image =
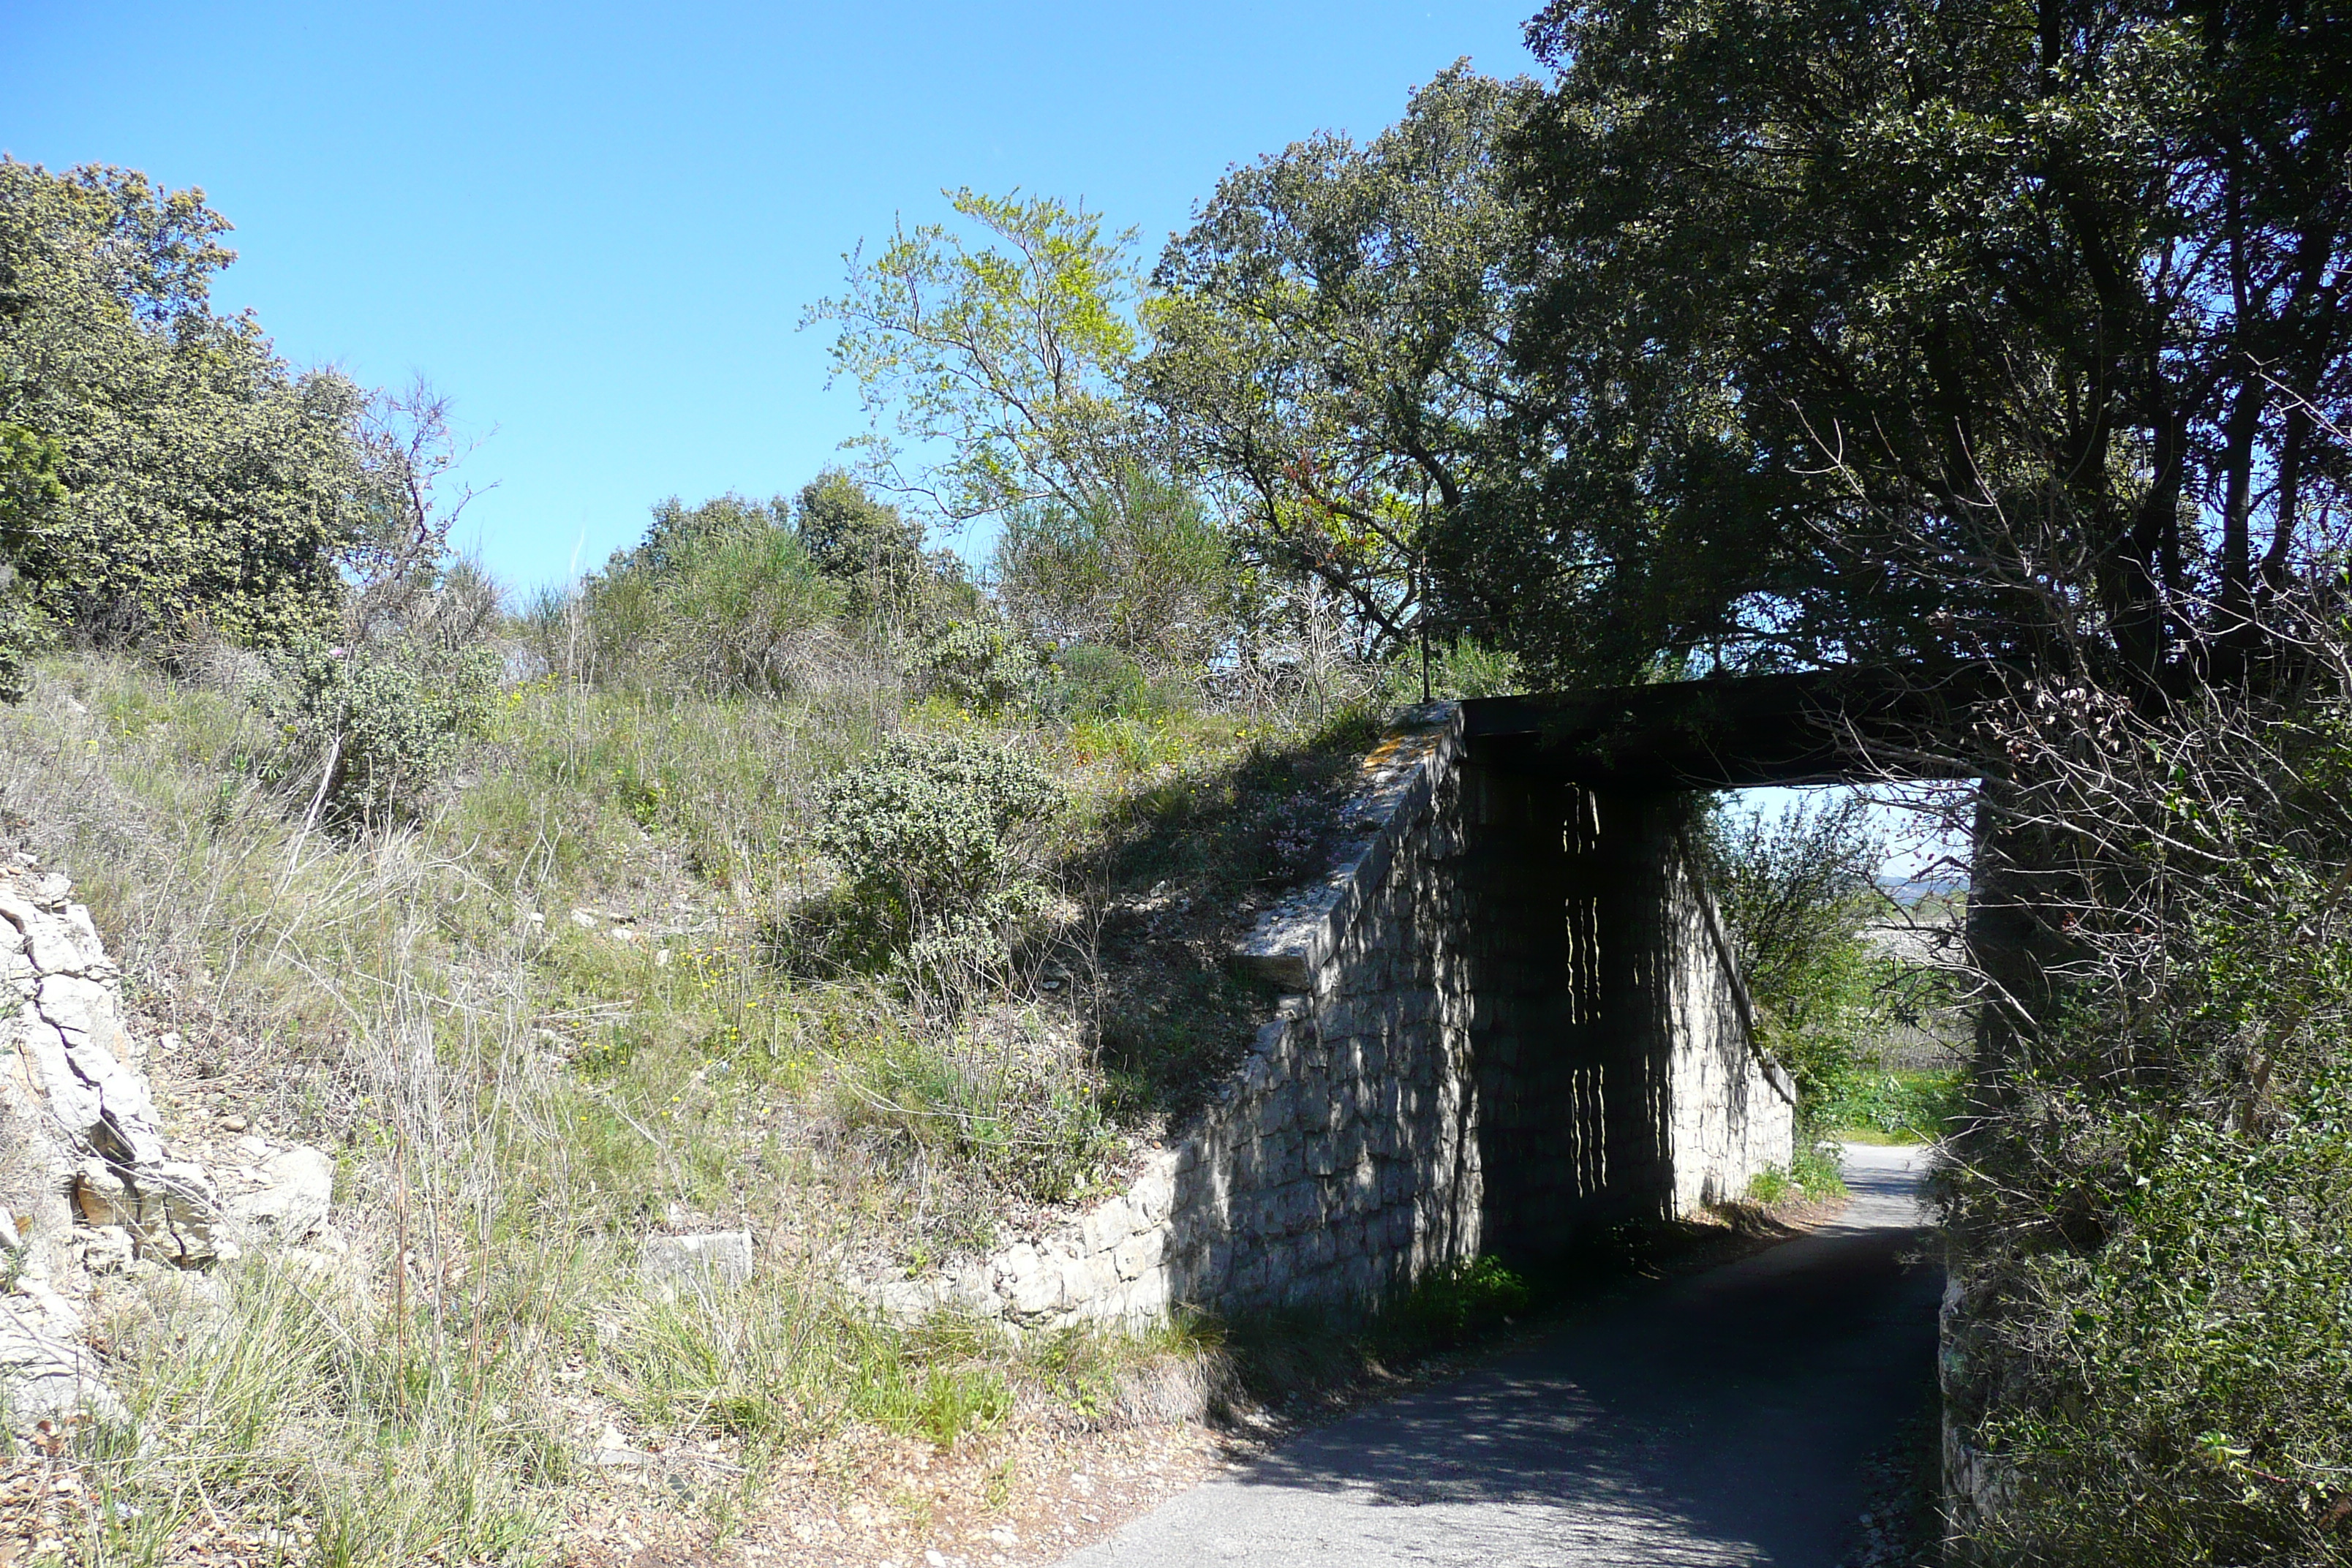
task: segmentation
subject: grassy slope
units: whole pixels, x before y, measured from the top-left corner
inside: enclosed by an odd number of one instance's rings
[[[117,1289],[110,1358],[157,1440],[109,1455],[103,1474],[132,1503],[89,1543],[95,1561],[147,1561],[209,1520],[286,1521],[325,1563],[531,1558],[546,1552],[600,1432],[642,1446],[705,1448],[749,1497],[778,1458],[876,1424],[950,1443],[1028,1408],[1097,1409],[1124,1366],[1191,1352],[1177,1342],[1007,1342],[971,1324],[899,1330],[870,1321],[839,1281],[986,1245],[1010,1224],[1111,1179],[1124,1145],[1176,1118],[1240,1037],[1254,1001],[1221,961],[1260,878],[1280,874],[1285,804],[1317,799],[1357,735],[1318,748],[1200,714],[1007,730],[1067,784],[1073,803],[1043,846],[1066,896],[1005,997],[959,1025],[929,1015],[883,981],[780,962],[773,937],[824,883],[803,848],[824,782],[889,728],[981,722],[870,681],[783,702],[693,701],[532,685],[512,690],[440,810],[415,830],[356,842],[300,831],[258,778],[278,738],[241,700],[94,657],[54,662],[30,703],[0,712],[0,833],[69,869],[123,964],[134,1005],[190,1041],[161,1086],[182,1141],[202,1142],[231,1110],[338,1151],[353,1252],[226,1270],[226,1327],[191,1334],[203,1301]],[[748,1300],[650,1302],[630,1276],[649,1231],[740,1223],[754,1229],[761,1267]],[[1042,1141],[1024,1117],[1054,1100]]]

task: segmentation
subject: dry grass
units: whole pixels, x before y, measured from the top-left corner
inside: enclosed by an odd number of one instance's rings
[[[812,1455],[877,1432],[945,1448],[1129,1417],[1128,1384],[1199,1364],[1204,1350],[1181,1333],[1015,1342],[983,1323],[885,1324],[847,1284],[985,1247],[1043,1214],[971,1132],[972,1063],[1013,1059],[1087,1109],[1060,1138],[1055,1193],[1078,1196],[1115,1179],[1124,1137],[1159,1126],[1231,1046],[1219,1030],[1250,1004],[1223,976],[1217,944],[1245,914],[1267,801],[1316,791],[1339,751],[1300,751],[1279,726],[1201,712],[1000,726],[1001,739],[1037,752],[1072,797],[1045,845],[1057,910],[1025,949],[1011,990],[954,1016],[882,979],[777,962],[773,937],[828,886],[805,847],[826,780],[894,728],[981,724],[866,668],[775,700],[696,700],[536,682],[508,690],[486,738],[424,821],[355,837],[308,830],[266,783],[283,739],[240,692],[94,656],[51,663],[27,704],[0,712],[0,834],[70,873],[100,922],[147,1027],[180,1031],[187,1049],[156,1069],[181,1141],[234,1111],[336,1152],[342,1252],[253,1257],[209,1277],[112,1287],[100,1334],[143,1440],[91,1440],[82,1475],[105,1505],[77,1515],[76,1562],[524,1563],[559,1557],[622,1457],[664,1456],[696,1468],[695,1506],[715,1539]],[[759,1270],[741,1292],[658,1302],[634,1273],[647,1234],[709,1226],[751,1230]],[[1103,1017],[1144,1021],[1105,1046]]]

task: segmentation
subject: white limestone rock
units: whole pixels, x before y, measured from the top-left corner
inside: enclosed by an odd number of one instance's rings
[[[268,1158],[255,1173],[262,1184],[257,1190],[231,1199],[227,1210],[251,1237],[291,1244],[308,1240],[324,1226],[331,1203],[334,1166],[331,1158],[319,1149],[299,1145]]]
[[[225,1211],[207,1171],[193,1162],[163,1161],[137,1168],[125,1182],[135,1196],[136,1209],[130,1228],[138,1241],[141,1256],[191,1268],[218,1257],[233,1256],[226,1237],[216,1237],[214,1229]]]
[[[6,1417],[11,1429],[21,1438],[29,1438],[37,1422],[60,1421],[81,1413],[112,1425],[129,1425],[129,1412],[104,1382],[97,1359],[84,1348],[58,1333],[26,1297],[0,1297],[0,1384],[7,1391]]]
[[[751,1279],[753,1265],[751,1238],[747,1230],[684,1235],[658,1236],[647,1239],[639,1267],[640,1278],[665,1299],[673,1299],[682,1289],[740,1287]]]
[[[0,868],[0,1131],[8,1146],[0,1244],[9,1255],[15,1289],[0,1299],[0,1405],[17,1429],[79,1412],[105,1420],[123,1419],[122,1406],[100,1380],[98,1365],[79,1342],[84,1331],[79,1310],[67,1295],[91,1275],[152,1272],[163,1262],[186,1269],[234,1252],[227,1237],[214,1234],[224,1214],[209,1173],[197,1163],[170,1158],[150,1086],[139,1068],[146,1054],[124,1023],[119,975],[85,907],[70,902],[71,885],[54,873],[36,878],[20,868]]]

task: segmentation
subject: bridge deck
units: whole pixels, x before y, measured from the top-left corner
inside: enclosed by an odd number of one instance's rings
[[[1997,689],[1998,672],[1990,665],[1966,665],[1935,674],[1877,667],[1695,680],[1590,691],[1471,700],[1462,704],[1465,737],[1486,761],[1551,774],[1591,788],[1696,789],[1860,782],[1882,777],[1952,778],[1979,776],[1984,766],[1966,752],[1967,714]]]

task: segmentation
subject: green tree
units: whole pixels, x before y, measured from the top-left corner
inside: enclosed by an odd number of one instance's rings
[[[53,475],[65,495],[18,542],[16,562],[37,603],[86,636],[120,637],[199,621],[231,637],[268,643],[331,626],[345,599],[341,553],[366,531],[373,477],[360,437],[367,399],[335,372],[292,373],[249,316],[221,317],[208,308],[208,279],[234,258],[217,240],[228,226],[196,191],[163,192],[134,172],[92,166],[53,176],[39,167],[0,158],[0,421],[42,433],[57,448]]]
[[[56,475],[58,454],[56,445],[18,426],[0,423],[0,701],[20,701],[29,687],[28,657],[47,639],[47,618],[33,605],[13,560],[65,495]]]
[[[1076,508],[1049,500],[1009,511],[992,566],[997,600],[1016,622],[1054,645],[1100,644],[1163,668],[1196,667],[1216,653],[1232,636],[1236,583],[1227,541],[1191,489],[1147,470],[1129,476],[1119,496],[1100,498]]]
[[[1802,1107],[1810,1108],[1836,1092],[1870,1053],[1885,1026],[1865,929],[1885,905],[1874,881],[1886,847],[1864,796],[1847,795],[1800,799],[1775,815],[1724,804],[1706,820],[1704,840],[1711,887],[1742,958],[1744,977],[1756,1005],[1767,1045],[1795,1076]]]
[[[1139,367],[1138,386],[1174,426],[1184,459],[1215,477],[1232,498],[1242,548],[1280,576],[1315,576],[1339,596],[1373,645],[1395,645],[1409,637],[1422,613],[1424,530],[1481,485],[1488,426],[1511,403],[1507,318],[1516,293],[1504,265],[1515,253],[1519,215],[1503,194],[1499,149],[1530,89],[1479,77],[1459,62],[1415,93],[1402,120],[1366,146],[1322,133],[1224,176],[1192,229],[1171,242],[1152,278],[1156,292],[1146,311],[1155,342]]]
[[[857,620],[904,626],[928,619],[942,587],[940,563],[924,553],[922,526],[904,517],[898,508],[877,501],[850,474],[830,469],[801,489],[793,517],[800,540],[817,571],[845,586],[847,613]]]
[[[2347,343],[2350,29],[2326,5],[2154,5],[2139,0],[1879,0],[1874,5],[1561,1],[1530,24],[1531,42],[1559,74],[1506,145],[1525,226],[1509,341],[1520,378],[1512,463],[1444,523],[1437,552],[1453,596],[1550,673],[1624,677],[1668,652],[1747,663],[1817,663],[1997,651],[2042,660],[2063,643],[2140,673],[2223,658],[2252,616],[2325,545],[2326,520],[2344,504],[2345,465],[2312,437],[2352,408]]]
[[[1119,378],[1138,347],[1131,231],[1106,236],[1100,216],[1049,198],[991,197],[965,188],[947,193],[956,216],[987,239],[978,243],[941,224],[900,226],[871,262],[852,252],[845,292],[811,307],[803,321],[839,324],[831,355],[835,374],[856,380],[877,427],[870,438],[876,474],[887,488],[919,497],[949,521],[959,521],[1045,500],[1076,509],[1117,493],[1132,459],[1135,436]],[[946,447],[946,456],[919,476],[901,468],[899,441]]]
[[[12,552],[20,550],[66,493],[56,474],[61,456],[55,442],[18,425],[0,423],[0,548]]]

